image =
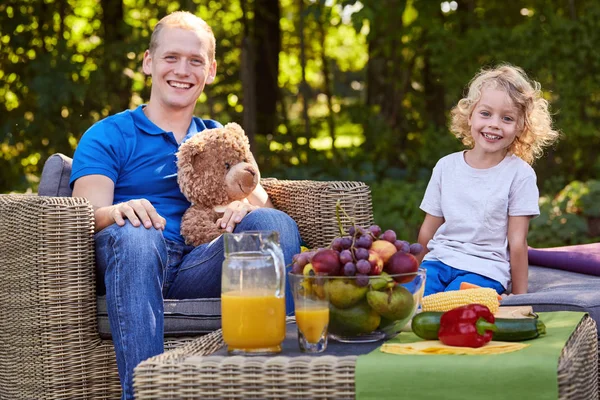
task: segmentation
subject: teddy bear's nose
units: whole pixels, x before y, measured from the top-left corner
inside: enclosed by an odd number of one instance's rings
[[[246,166],[245,171],[249,172],[252,176],[255,176],[256,174],[256,170],[255,172],[254,168],[250,167],[247,167]]]

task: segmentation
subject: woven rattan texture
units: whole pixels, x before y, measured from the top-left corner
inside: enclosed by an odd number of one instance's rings
[[[136,400],[178,399],[355,399],[354,385],[355,356],[337,357],[333,356],[319,357],[242,357],[204,356],[210,348],[218,349],[224,345],[220,330],[175,350],[145,361],[136,368],[134,381]],[[598,398],[598,347],[596,325],[593,319],[586,316],[578,326],[562,351],[558,367],[559,399],[589,400]]]
[[[114,391],[116,371],[105,367],[114,363],[114,351],[111,343],[102,343],[97,334],[96,319],[92,208],[83,199],[42,197],[22,195],[0,195],[0,267],[3,277],[0,281],[0,399],[15,399],[109,398]]]
[[[97,329],[92,207],[84,199],[27,195],[0,195],[0,332],[0,399],[120,399],[120,388],[112,341],[100,340]],[[295,219],[308,243],[315,246],[324,244],[337,233],[335,221],[335,202],[339,197],[349,213],[354,212],[359,223],[366,224],[372,222],[370,193],[368,187],[362,183],[342,182],[278,181],[267,178],[265,185],[275,204]],[[165,341],[165,350],[171,350],[190,341],[194,338],[170,338]],[[206,351],[212,353],[210,346]]]
[[[595,321],[589,317],[585,317],[567,343],[562,352],[558,367],[559,395],[559,399],[598,399],[600,395],[598,368],[599,362],[597,329]]]
[[[100,340],[97,330],[92,208],[87,201],[75,198],[41,197],[31,195],[0,195],[0,269],[2,276],[0,280],[0,399],[120,399],[120,388],[112,341]],[[193,339],[178,338],[165,343],[166,349],[171,349]]]
[[[324,247],[330,244],[333,238],[339,235],[339,230],[336,215],[336,202],[340,199],[341,205],[348,215],[358,224],[366,227],[373,223],[371,192],[368,186],[362,182],[340,181],[315,181],[301,180],[295,181],[287,180],[263,179],[261,183],[267,191],[275,207],[287,213],[297,222],[301,236],[310,248]],[[342,224],[345,228],[350,225],[350,219],[342,214],[341,219]]]

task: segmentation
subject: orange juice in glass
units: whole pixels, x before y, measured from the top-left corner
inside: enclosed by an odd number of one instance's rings
[[[222,313],[222,323],[223,337],[228,346],[228,352],[258,353],[276,353],[281,351],[281,344],[285,337],[285,298],[277,297],[267,290],[256,289],[243,291],[230,291],[221,295]]]
[[[325,280],[320,280],[319,277],[311,276],[296,275],[290,273],[289,277],[294,299],[296,322],[298,329],[298,341],[301,351],[309,353],[321,353],[327,348],[329,316],[329,304],[326,290],[324,290],[324,286]]]
[[[316,305],[314,306],[309,306],[304,308],[296,309],[296,321],[298,326],[299,334],[302,334],[308,343],[315,344],[319,342],[324,334],[326,334],[329,321],[329,309],[330,308]]]
[[[224,234],[225,259],[223,263],[221,300],[223,337],[230,354],[251,355],[275,354],[281,351],[281,344],[285,337],[285,268],[277,232],[273,231],[256,231],[252,232],[232,233]]]

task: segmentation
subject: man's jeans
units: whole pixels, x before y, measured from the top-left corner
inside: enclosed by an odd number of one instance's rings
[[[163,352],[164,320],[163,299],[215,298],[220,296],[222,263],[224,259],[222,236],[207,244],[193,247],[165,240],[161,231],[152,228],[134,227],[128,222],[122,228],[114,224],[95,234],[96,248],[96,260],[99,278],[99,291],[101,295],[105,288],[108,314],[123,394],[123,399],[133,399],[133,370],[140,362]],[[291,264],[292,256],[300,251],[300,238],[296,223],[286,214],[275,209],[261,208],[250,212],[235,228],[235,232],[258,230],[278,230],[286,266]],[[292,296],[286,283],[286,306],[289,312],[293,312]]]

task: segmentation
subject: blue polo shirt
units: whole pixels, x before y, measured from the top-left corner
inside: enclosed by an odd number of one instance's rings
[[[179,146],[172,132],[167,132],[157,126],[148,119],[143,111],[144,104],[133,110],[128,110],[106,118],[96,123],[84,133],[74,154],[70,186],[81,176],[96,174],[108,176],[115,184],[113,205],[133,199],[145,198],[151,202],[159,214],[167,220],[164,237],[170,241],[185,242],[180,233],[181,218],[190,204],[180,190],[177,181],[177,173],[176,156]],[[223,126],[214,120],[205,120],[194,117],[183,142],[202,130]]]

